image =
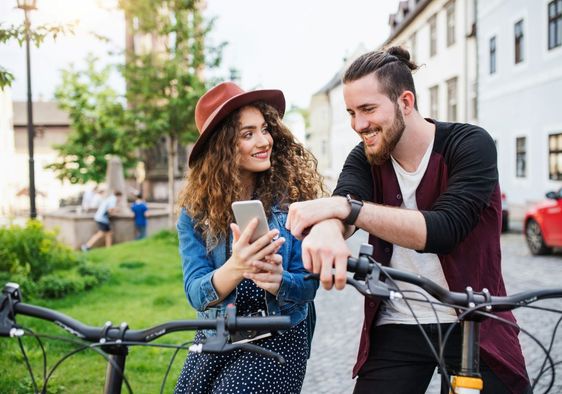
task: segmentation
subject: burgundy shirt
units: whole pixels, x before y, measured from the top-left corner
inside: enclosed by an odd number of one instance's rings
[[[427,229],[427,240],[425,248],[419,253],[433,253],[438,254],[450,291],[463,292],[468,285],[477,291],[487,288],[492,295],[503,296],[506,292],[501,271],[500,231],[501,227],[501,194],[498,182],[497,159],[495,145],[489,134],[481,128],[467,124],[437,122],[427,119],[436,125],[435,140],[427,169],[416,191],[417,207],[425,217]],[[379,166],[371,166],[366,159],[362,142],[350,152],[333,195],[345,195],[349,193],[359,199],[389,206],[401,206],[402,198],[398,181],[390,160]],[[481,357],[497,376],[516,393],[524,391],[529,384],[516,328],[487,318],[480,326],[481,340]],[[364,307],[365,319],[361,335],[358,359],[353,371],[355,377],[368,358],[370,343],[370,334],[380,302],[371,298],[366,298]],[[384,265],[389,265],[394,245],[370,234],[369,241],[374,247],[373,258]],[[509,311],[496,314],[509,321],[516,322],[513,316]]]

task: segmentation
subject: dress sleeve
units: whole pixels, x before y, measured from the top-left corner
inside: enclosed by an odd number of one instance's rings
[[[451,143],[451,147],[445,157],[448,167],[449,175],[447,189],[436,201],[430,211],[422,211],[426,221],[427,233],[426,247],[423,252],[446,254],[452,251],[476,226],[484,209],[490,205],[492,193],[498,185],[497,156],[495,145],[491,137],[485,130],[472,126],[475,130],[465,133],[459,133]]]

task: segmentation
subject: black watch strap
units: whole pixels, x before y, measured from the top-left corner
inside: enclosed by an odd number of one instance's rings
[[[349,215],[345,218],[344,223],[344,224],[349,225],[354,225],[361,209],[364,204],[363,201],[359,201],[354,199],[348,194],[346,196],[347,201],[350,206],[350,211]]]

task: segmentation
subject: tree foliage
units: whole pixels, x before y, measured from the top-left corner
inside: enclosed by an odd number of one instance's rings
[[[73,34],[74,30],[74,24],[60,25],[51,25],[43,24],[29,30],[29,36],[30,42],[35,44],[38,48],[46,38],[50,36],[55,40],[59,34]],[[0,23],[0,43],[4,43],[10,40],[16,40],[21,47],[25,41],[26,33],[26,28],[25,24],[19,25],[20,26],[11,25],[5,28]],[[14,79],[14,75],[4,67],[0,66],[0,90],[3,90],[7,86],[11,86]]]
[[[127,61],[122,70],[127,84],[127,100],[130,107],[129,111],[136,126],[132,135],[140,144],[151,145],[158,143],[163,136],[171,136],[183,142],[193,142],[198,135],[194,122],[194,111],[197,100],[205,91],[203,72],[205,68],[214,67],[219,64],[222,46],[216,47],[205,47],[205,37],[211,28],[213,23],[205,23],[199,8],[199,1],[174,0],[119,0],[119,6],[124,10],[138,43],[143,42],[150,42],[150,46],[137,45],[126,53]]]
[[[90,54],[86,60],[87,66],[85,70],[76,70],[72,67],[62,71],[62,83],[56,88],[55,97],[60,107],[68,113],[71,121],[71,131],[66,142],[54,147],[58,152],[58,158],[55,163],[49,164],[46,168],[54,170],[60,180],[66,179],[73,183],[84,183],[89,181],[102,182],[106,177],[107,159],[109,155],[120,155],[125,169],[130,168],[136,163],[135,152],[127,142],[127,125],[124,105],[120,102],[118,94],[109,85],[108,80],[110,76],[112,67],[108,65],[100,68],[97,67],[97,59]]]
[[[206,89],[204,71],[217,67],[220,63],[223,44],[216,47],[206,46],[205,37],[212,27],[212,22],[206,22],[201,14],[202,2],[198,0],[119,0],[119,6],[125,13],[130,30],[134,35],[135,39],[127,49],[126,62],[122,69],[126,81],[127,91],[128,112],[133,126],[128,137],[137,146],[148,147],[160,144],[164,138],[166,142],[168,169],[168,194],[171,213],[175,200],[174,179],[176,175],[177,142],[187,143],[195,141],[198,135],[195,125],[195,108],[197,101]]]

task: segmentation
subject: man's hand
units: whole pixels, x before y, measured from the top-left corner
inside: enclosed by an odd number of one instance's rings
[[[346,283],[347,271],[347,258],[352,254],[343,238],[344,227],[343,223],[338,219],[329,219],[314,225],[302,243],[302,257],[304,266],[308,271],[320,274],[320,280],[324,288],[328,290],[332,288],[333,284],[333,276],[335,276],[335,288],[339,290],[343,289]],[[332,270],[335,266],[335,275]]]
[[[333,218],[342,220],[346,218],[350,212],[350,208],[345,198],[339,196],[293,203],[290,205],[287,219],[286,226],[296,238],[302,240],[309,228],[322,221]]]

